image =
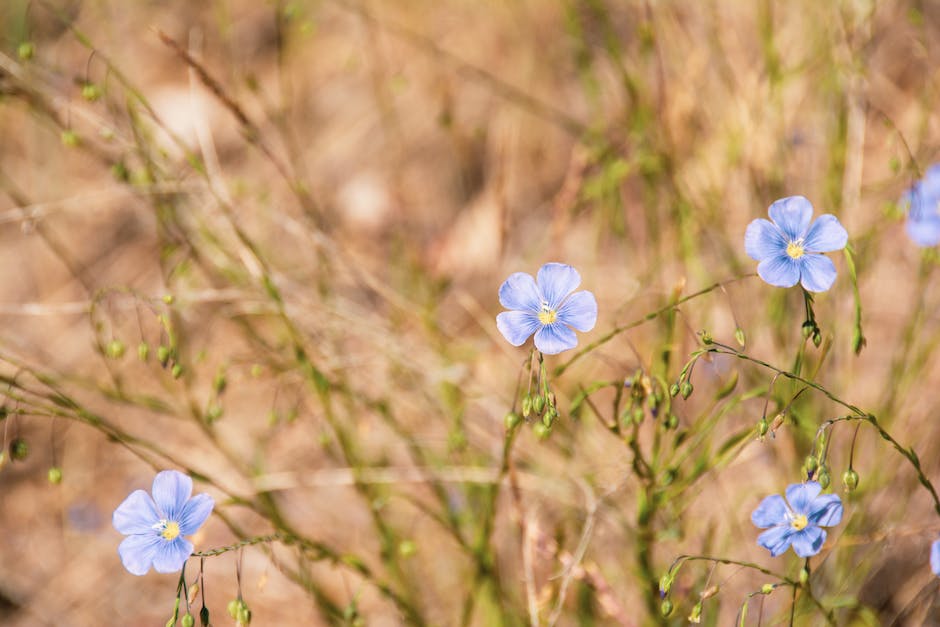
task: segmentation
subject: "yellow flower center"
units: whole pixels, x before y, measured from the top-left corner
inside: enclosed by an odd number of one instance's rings
[[[173,540],[180,535],[180,530],[179,523],[174,521],[161,521],[160,525],[162,528],[160,535],[165,539],[169,541]]]
[[[792,241],[788,243],[786,250],[788,256],[794,259],[798,259],[806,253],[802,244],[802,240],[797,241]]]
[[[540,312],[538,316],[539,321],[544,325],[550,324],[556,321],[557,317],[557,311],[550,308],[547,304],[543,304]]]
[[[791,521],[791,526],[794,530],[799,531],[805,528],[808,524],[808,520],[806,515],[801,514],[793,517]]]

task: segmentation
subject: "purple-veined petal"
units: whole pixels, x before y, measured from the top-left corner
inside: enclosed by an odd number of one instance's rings
[[[180,513],[178,521],[181,535],[187,536],[196,532],[205,521],[212,511],[214,506],[214,501],[210,495],[203,493],[193,497],[185,504]]]
[[[510,311],[498,314],[496,319],[498,329],[507,341],[514,346],[520,346],[534,333],[543,326],[535,313],[524,311]]]
[[[192,553],[193,549],[192,543],[182,537],[178,537],[171,541],[162,541],[158,546],[153,558],[153,566],[155,571],[159,573],[171,573],[180,571],[185,563]]]
[[[543,264],[537,275],[537,282],[540,294],[550,308],[557,311],[566,297],[570,294],[580,285],[581,279],[579,273],[570,265],[554,262]]]
[[[786,490],[786,499],[794,513],[808,515],[810,513],[810,506],[815,498],[818,496],[822,489],[820,484],[814,481],[808,481],[804,483],[789,485]]]
[[[769,214],[774,223],[778,226],[787,240],[792,241],[804,238],[809,227],[813,212],[813,208],[810,202],[804,196],[792,196],[775,201],[769,208]]]
[[[541,297],[535,281],[532,276],[526,273],[517,272],[510,275],[499,288],[499,300],[502,306],[510,310],[528,311],[538,313],[541,308]]]
[[[135,490],[113,511],[112,520],[113,528],[124,535],[150,533],[153,525],[161,519],[152,499],[144,490]]]
[[[125,568],[132,574],[142,576],[149,571],[160,544],[165,541],[152,530],[150,533],[130,535],[123,540],[118,548],[118,552]]]
[[[753,260],[760,261],[768,258],[785,254],[787,243],[778,227],[768,220],[762,219],[756,219],[749,224],[745,233],[745,251]]]
[[[906,223],[906,231],[913,242],[917,245],[923,247],[929,247],[937,245],[940,241],[940,216],[934,215],[928,215],[926,216],[917,218],[909,217]]]
[[[789,510],[783,498],[779,495],[772,495],[763,499],[751,516],[752,523],[759,528],[766,528],[787,523]]]
[[[810,253],[830,252],[843,249],[848,241],[848,233],[835,216],[831,214],[824,214],[815,220],[810,227],[803,244],[805,250]]]
[[[932,544],[930,562],[932,570],[937,576],[940,576],[940,540],[937,540]]]
[[[920,192],[926,197],[932,198],[935,204],[940,197],[940,163],[932,165],[928,168],[923,179],[920,183]]]
[[[791,287],[799,282],[800,278],[800,266],[796,261],[785,254],[765,259],[758,264],[757,270],[760,277],[766,282],[771,285],[779,287]]]
[[[799,260],[801,267],[801,284],[807,291],[814,292],[823,292],[830,289],[835,280],[837,274],[836,269],[832,260],[821,254],[814,254],[810,253],[803,256]]]
[[[786,551],[790,544],[792,537],[795,533],[789,525],[780,525],[769,529],[760,534],[757,541],[758,545],[770,550],[772,556],[775,557]]]
[[[817,554],[821,549],[825,541],[827,535],[825,531],[818,526],[810,525],[802,530],[793,534],[791,538],[792,545],[795,553],[800,557],[806,558]]]
[[[596,324],[598,307],[594,295],[589,291],[581,291],[571,295],[557,312],[557,321],[570,326],[579,331],[584,332],[590,331]]]
[[[544,354],[557,354],[563,351],[573,348],[578,345],[577,338],[574,331],[565,325],[557,322],[544,326],[536,332],[534,342],[537,349]]]
[[[834,494],[821,495],[814,499],[807,514],[809,522],[824,527],[838,525],[841,521],[843,513],[843,506],[840,497]]]
[[[158,472],[153,482],[152,491],[153,499],[160,513],[168,520],[178,520],[179,513],[192,493],[192,479],[183,473],[173,470]]]

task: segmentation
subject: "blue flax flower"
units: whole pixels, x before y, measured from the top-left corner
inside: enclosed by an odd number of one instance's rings
[[[134,575],[145,575],[152,566],[159,573],[179,572],[193,551],[193,544],[183,537],[195,533],[212,511],[215,503],[209,494],[200,494],[191,498],[192,482],[190,476],[171,470],[158,473],[152,484],[152,497],[143,490],[137,490],[130,494],[113,513],[112,524],[117,531],[127,536],[119,546],[118,551],[125,568]]]
[[[940,164],[935,164],[928,169],[924,178],[916,183],[904,195],[901,200],[901,205],[908,209],[906,228],[909,236],[918,246],[928,247],[940,244]]]
[[[940,540],[937,540],[932,544],[930,561],[932,570],[937,576],[940,576]]]
[[[800,282],[805,289],[812,292],[823,292],[831,287],[836,277],[836,269],[832,261],[821,253],[830,252],[843,249],[847,245],[848,234],[836,217],[830,214],[824,214],[811,223],[813,208],[810,202],[803,196],[792,196],[775,201],[769,208],[770,221],[763,219],[753,220],[747,228],[745,236],[745,250],[751,258],[760,262],[757,269],[759,276],[766,282],[777,287],[791,287]]]
[[[582,332],[590,331],[595,326],[597,315],[597,305],[594,295],[588,291],[573,293],[581,281],[579,273],[571,266],[559,263],[547,263],[539,269],[536,280],[529,274],[520,272],[514,273],[499,288],[499,301],[508,310],[497,315],[497,327],[504,337],[514,346],[521,346],[534,332],[536,348],[544,354],[556,354],[577,346],[578,340],[572,328]]]
[[[777,556],[785,552],[791,543],[796,554],[801,557],[809,557],[818,553],[825,541],[827,533],[820,527],[834,526],[841,522],[843,508],[840,498],[834,494],[819,495],[822,489],[819,483],[812,481],[800,484],[792,484],[786,488],[786,500],[778,494],[766,497],[752,514],[751,519],[756,526],[767,530],[758,536],[758,544],[770,551],[772,556]]]

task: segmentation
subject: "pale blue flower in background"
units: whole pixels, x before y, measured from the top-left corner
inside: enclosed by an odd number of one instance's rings
[[[813,208],[810,202],[803,196],[792,196],[775,201],[769,208],[770,221],[763,219],[753,220],[747,228],[745,236],[745,250],[751,258],[760,262],[757,269],[759,276],[766,282],[777,287],[792,287],[799,282],[807,290],[813,292],[823,292],[831,287],[836,277],[836,269],[832,261],[821,253],[844,249],[848,240],[848,234],[836,217],[830,214],[824,214],[811,223]]]
[[[940,540],[937,540],[932,544],[930,561],[932,570],[937,576],[940,576]]]
[[[818,554],[828,534],[821,528],[840,524],[843,512],[842,500],[835,494],[819,495],[822,489],[819,483],[812,481],[800,484],[792,484],[786,488],[786,500],[778,494],[766,497],[752,514],[751,519],[756,526],[767,530],[759,535],[758,544],[770,551],[772,556],[778,556],[784,552],[792,545],[795,553],[802,558]]]
[[[213,498],[207,494],[200,494],[191,498],[192,488],[192,479],[181,472],[170,470],[157,473],[152,486],[152,497],[143,490],[137,490],[130,494],[113,513],[112,524],[117,531],[127,536],[119,546],[118,551],[125,568],[134,575],[145,575],[152,566],[159,573],[179,572],[193,551],[193,544],[183,537],[195,533],[208,517],[214,506]]]
[[[588,291],[573,292],[581,284],[580,274],[571,266],[554,262],[543,265],[538,272],[537,279],[526,273],[513,273],[499,288],[499,302],[510,311],[500,313],[497,317],[497,327],[504,337],[514,346],[521,346],[533,333],[536,348],[544,354],[556,354],[575,347],[578,341],[573,329],[583,332],[589,331],[594,327],[597,317],[597,304],[594,295]]]
[[[940,243],[940,164],[935,164],[928,169],[923,179],[915,183],[904,195],[901,200],[901,204],[907,211],[906,229],[909,236],[916,245],[923,247],[930,247]]]

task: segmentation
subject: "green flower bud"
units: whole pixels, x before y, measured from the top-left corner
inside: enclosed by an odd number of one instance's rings
[[[215,390],[217,394],[222,394],[225,390],[227,386],[227,378],[224,370],[220,370],[216,375],[214,379],[213,384]]]
[[[203,606],[200,612],[200,617],[201,627],[210,627],[210,615],[208,607]]]
[[[521,405],[522,415],[527,418],[532,412],[533,402],[533,398],[528,394],[523,397]]]
[[[84,84],[82,87],[81,94],[82,98],[90,102],[96,102],[101,96],[101,89],[95,84],[90,82]]]
[[[236,617],[236,622],[239,627],[247,627],[251,622],[251,610],[243,602],[241,607],[240,607]]]
[[[820,470],[816,478],[817,481],[824,490],[830,486],[831,480],[831,476],[829,471],[827,467],[823,466]]]
[[[17,49],[17,53],[19,58],[24,61],[27,61],[32,59],[35,53],[35,45],[31,42],[26,41],[21,43],[20,43]]]
[[[667,572],[660,578],[659,585],[659,589],[660,593],[664,596],[669,593],[672,584],[674,580],[674,577],[671,572]]]
[[[714,342],[713,338],[708,331],[703,330],[701,333],[701,338],[702,342],[706,345],[710,345]]]
[[[662,601],[660,609],[662,617],[668,617],[672,612],[674,608],[673,604],[670,599],[667,598]]]
[[[54,466],[50,467],[47,473],[47,478],[50,484],[57,485],[61,483],[63,477],[61,468]]]
[[[181,627],[194,627],[195,623],[194,617],[190,613],[186,613],[181,619]]]
[[[111,339],[106,346],[106,353],[108,357],[115,359],[120,359],[124,355],[126,347],[122,341],[118,339]]]
[[[802,325],[801,329],[802,335],[804,339],[808,339],[815,332],[816,326],[813,321],[807,320]]]
[[[765,595],[768,595],[772,593],[776,587],[775,584],[767,583],[768,584],[764,584],[761,588],[761,593]]]
[[[701,622],[701,616],[703,603],[700,599],[695,605],[690,613],[688,617],[688,622],[697,624]]]
[[[667,429],[673,430],[677,428],[679,424],[679,420],[677,415],[673,413],[670,413],[667,420],[665,421],[665,425]]]
[[[223,409],[221,405],[215,404],[211,404],[207,410],[205,418],[207,422],[211,423],[216,421],[222,417],[223,413]]]
[[[551,427],[555,418],[557,417],[557,412],[554,408],[550,408],[546,410],[542,417],[542,423],[547,427]]]
[[[232,599],[227,605],[227,610],[231,617],[235,619],[240,608],[243,602],[239,599]]]
[[[411,540],[404,540],[399,543],[398,550],[400,556],[404,558],[408,558],[414,556],[417,551],[417,546],[415,542]]]
[[[859,474],[851,468],[850,468],[844,472],[842,476],[842,481],[847,492],[852,492],[857,488],[859,481]]]
[[[545,407],[545,398],[541,395],[537,395],[532,398],[532,410],[538,415],[542,414]]]
[[[183,373],[183,369],[182,365],[178,363],[174,363],[171,369],[171,374],[174,379],[179,379]]]
[[[165,294],[162,298],[163,302],[168,305],[172,305],[175,301],[175,297],[171,294],[167,293],[169,294]]]
[[[798,579],[801,585],[805,586],[809,579],[810,574],[809,570],[804,566],[799,573]]]
[[[762,417],[758,424],[758,427],[757,427],[759,435],[762,438],[768,433],[769,429],[769,424],[765,417]]]
[[[533,427],[533,431],[537,438],[541,440],[547,439],[551,435],[551,430],[550,426],[546,426],[543,422],[536,422]]]
[[[61,132],[60,137],[61,142],[64,146],[72,148],[77,146],[80,142],[79,136],[74,130],[70,129],[66,129]]]
[[[678,383],[675,383],[671,385],[669,390],[670,396],[675,397],[680,393],[680,388]]]
[[[26,440],[18,437],[13,439],[10,443],[9,450],[11,459],[15,461],[23,461],[29,456],[29,446]]]
[[[680,389],[680,393],[683,399],[687,399],[692,393],[694,388],[690,381],[686,380],[681,384]]]
[[[149,345],[145,342],[141,341],[137,348],[138,358],[143,362],[147,362],[149,355]]]
[[[645,413],[642,407],[635,407],[632,412],[632,421],[638,425],[642,423],[645,417]]]
[[[157,349],[157,357],[162,367],[166,367],[169,361],[170,357],[170,350],[167,346],[163,345],[159,345]]]
[[[520,415],[514,412],[510,412],[505,415],[504,422],[507,430],[511,430],[517,427],[520,423],[522,419]]]
[[[805,458],[804,464],[804,468],[808,475],[808,476],[812,476],[815,471],[819,468],[819,461],[814,455],[810,455]]]
[[[259,378],[263,373],[263,367],[259,364],[252,364],[250,371],[250,375],[254,378]]]
[[[815,347],[819,347],[822,341],[821,334],[817,328],[813,333],[812,337],[812,341]]]
[[[746,338],[744,330],[739,327],[735,329],[734,334],[735,339],[741,348],[745,348],[746,344]]]

